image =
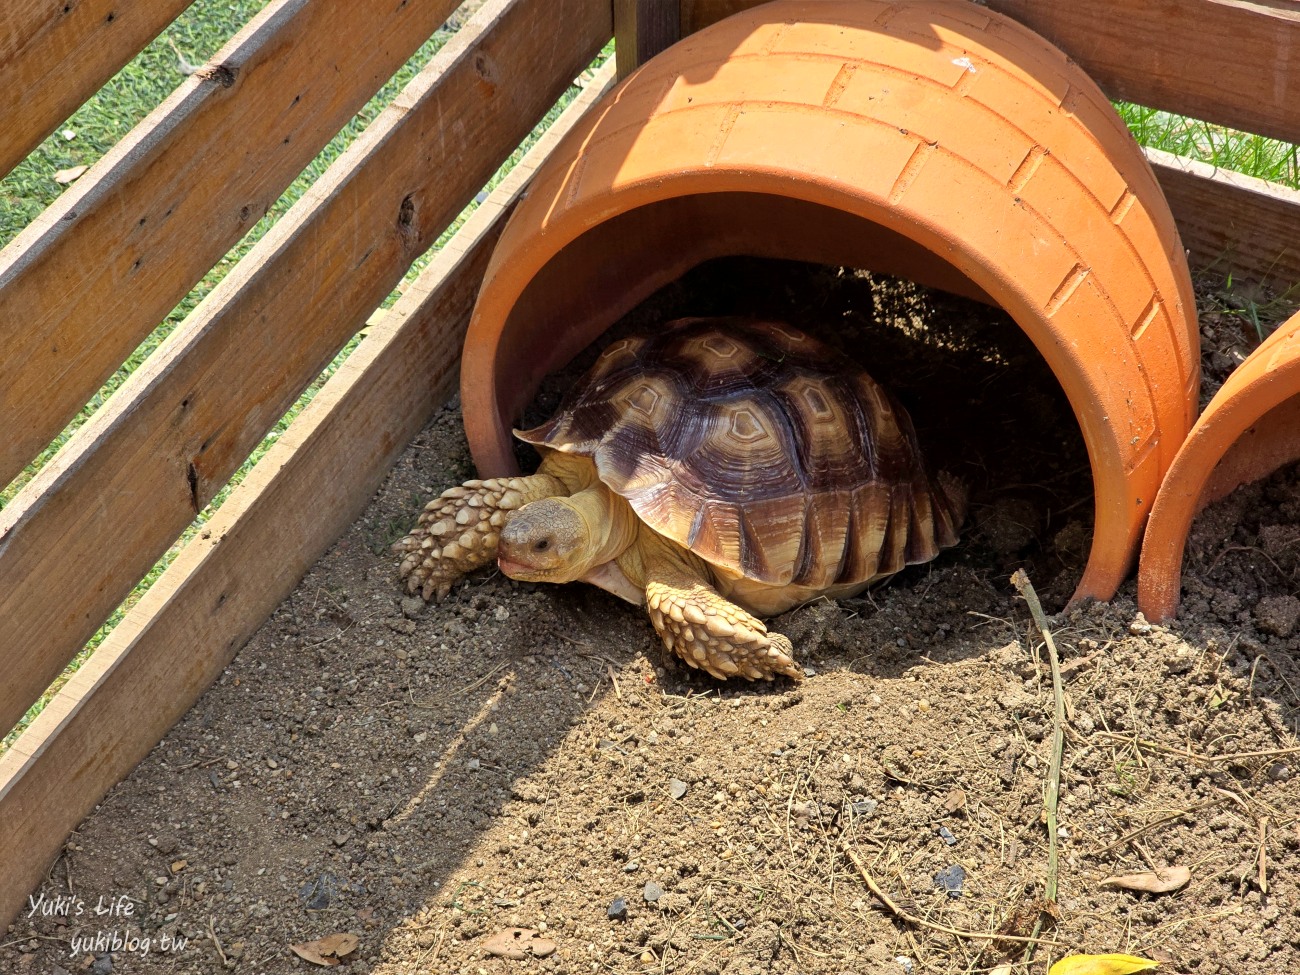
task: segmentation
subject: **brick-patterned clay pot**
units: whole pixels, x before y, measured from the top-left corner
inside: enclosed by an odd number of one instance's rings
[[[1198,338],[1184,253],[1166,203],[1138,147],[1097,87],[1058,50],[1014,21],[967,3],[815,0],[764,4],[695,33],[646,64],[619,86],[551,156],[510,222],[491,261],[467,337],[461,377],[465,423],[476,462],[484,476],[511,471],[510,427],[540,382],[640,300],[704,260],[725,254],[781,257],[869,268],[992,301],[1005,309],[1031,338],[1062,385],[1080,422],[1094,474],[1096,514],[1092,551],[1076,595],[1109,598],[1134,561],[1143,524],[1159,483],[1192,422],[1199,381]]]
[[[1152,622],[1170,619],[1178,609],[1185,543],[1196,514],[1207,505],[1228,495],[1237,487],[1260,479],[1300,457],[1300,314],[1283,324],[1233,371],[1196,422],[1170,468],[1157,495],[1143,541],[1139,574],[1138,607]]]

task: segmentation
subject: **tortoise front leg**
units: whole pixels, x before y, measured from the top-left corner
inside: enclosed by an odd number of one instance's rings
[[[492,562],[496,557],[500,531],[511,512],[532,501],[547,497],[568,495],[568,489],[558,478],[540,471],[535,475],[470,481],[447,490],[427,504],[412,532],[392,546],[393,552],[405,555],[399,570],[410,592],[420,591],[425,600],[442,599],[454,583],[470,572]]]
[[[650,620],[667,647],[690,665],[721,679],[737,676],[769,680],[779,673],[801,681],[804,675],[794,662],[792,644],[786,636],[769,632],[762,621],[722,596],[685,562],[657,552],[645,561],[645,597]]]

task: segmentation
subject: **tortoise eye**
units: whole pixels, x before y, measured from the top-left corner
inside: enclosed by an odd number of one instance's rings
[[[536,542],[534,546],[534,550],[539,551],[546,551],[550,546],[550,539],[543,539]]]

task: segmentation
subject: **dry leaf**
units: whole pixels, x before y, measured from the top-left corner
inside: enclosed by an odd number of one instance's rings
[[[76,166],[56,171],[53,177],[56,183],[63,185],[71,184],[87,171],[89,167],[85,164]]]
[[[1011,964],[1007,963],[1003,963],[992,969],[989,973],[989,975],[1013,975],[1013,970]]]
[[[291,945],[290,949],[300,957],[311,963],[326,967],[339,965],[340,961],[355,950],[359,942],[358,936],[347,933],[336,933],[314,941]]]
[[[350,933],[336,933],[320,939],[318,943],[323,954],[341,959],[352,953],[357,947],[359,943],[359,937]]]
[[[536,930],[521,928],[507,928],[498,932],[483,944],[483,949],[489,954],[513,960],[523,960],[531,957],[544,958],[554,953],[556,949],[556,943],[542,937]]]
[[[1107,954],[1103,955],[1074,955],[1059,960],[1050,969],[1048,975],[1127,975],[1156,968],[1159,963],[1153,960],[1122,954]]]
[[[323,956],[317,949],[318,942],[307,942],[303,943],[290,945],[290,949],[302,959],[310,963],[321,966],[335,966],[339,964],[339,959]]]
[[[1186,885],[1190,880],[1190,869],[1183,866],[1163,867],[1157,870],[1111,877],[1101,881],[1101,886],[1151,893],[1165,893],[1174,891]]]
[[[943,804],[944,808],[948,813],[953,814],[965,807],[966,803],[966,793],[960,788],[954,788],[947,796]]]

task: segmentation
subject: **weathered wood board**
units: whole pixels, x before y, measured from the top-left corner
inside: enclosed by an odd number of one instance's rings
[[[225,482],[424,250],[437,238],[605,43],[613,28],[606,0],[493,0],[481,8],[375,124],[359,139],[0,515],[0,674],[0,726],[10,728]]]
[[[249,230],[320,150],[456,8],[455,0],[392,5],[381,0],[280,0],[266,8],[201,71],[187,80],[0,254],[0,410],[7,433],[0,441],[0,484],[7,484],[55,437],[206,272]]]
[[[114,783],[126,775],[192,705],[309,568],[359,514],[403,448],[453,391],[463,334],[489,255],[512,207],[543,158],[610,84],[613,66],[603,71],[476,211],[393,308],[373,325],[363,342],[213,518],[202,535],[192,541],[86,665],[79,670],[0,763],[0,863],[5,865],[5,883],[0,885],[0,930],[9,923],[68,835]]]
[[[122,3],[118,0],[80,0],[76,3],[60,3],[47,0],[6,0],[0,7],[0,92],[5,92],[5,124],[0,127],[0,177],[8,173],[84,102],[153,39],[194,0],[155,0],[149,3]]]
[[[614,30],[619,80],[623,79],[637,67],[679,39],[681,35],[678,4],[672,0],[614,0]]]
[[[1293,289],[1294,296],[1300,293],[1300,192],[1278,185],[1149,148],[1146,153],[1165,192],[1193,269],[1215,268],[1226,278],[1230,270],[1237,278],[1252,277],[1282,290]]]

